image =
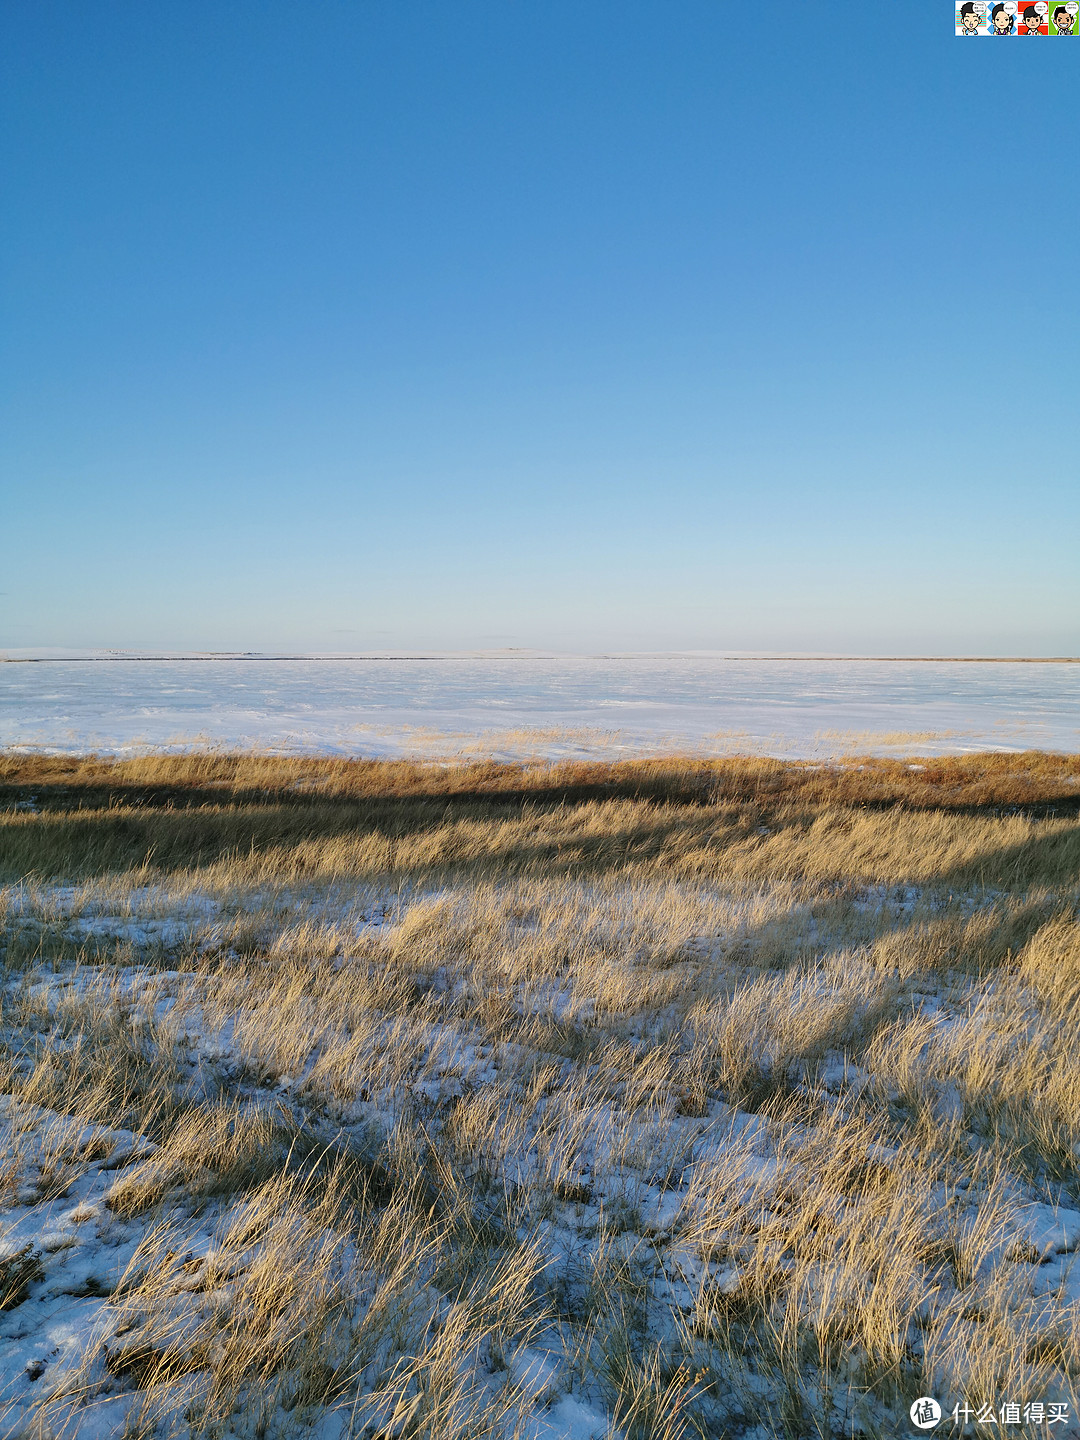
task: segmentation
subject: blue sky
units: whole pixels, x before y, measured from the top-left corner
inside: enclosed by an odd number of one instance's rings
[[[865,653],[1080,654],[1080,265],[1076,123],[1080,45],[958,43],[948,2],[856,7],[608,0],[94,0],[3,3],[0,482],[5,493],[0,645],[344,649],[492,647],[796,649]]]

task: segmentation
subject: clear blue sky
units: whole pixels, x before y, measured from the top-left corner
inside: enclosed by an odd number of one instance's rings
[[[2,338],[0,646],[298,647],[348,651],[390,647],[753,648],[895,653],[1080,653],[1080,167],[1077,156],[1080,44],[958,42],[948,1],[857,6],[638,0],[4,0],[2,15]]]

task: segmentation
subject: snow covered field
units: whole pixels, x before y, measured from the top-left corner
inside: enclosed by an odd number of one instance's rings
[[[824,757],[852,752],[933,755],[992,749],[1080,751],[1080,664],[800,661],[699,656],[526,657],[509,655],[355,660],[92,660],[0,665],[0,746],[78,753],[90,750],[126,754],[201,743],[226,747],[376,756],[616,757],[670,752]]]
[[[880,811],[749,800],[728,804],[427,796],[395,801],[265,797],[265,814],[196,796],[200,863],[160,846],[145,864],[122,862],[141,822],[171,825],[186,812],[174,777],[167,797],[80,799],[71,786],[6,794],[0,1012],[0,1436],[267,1436],[669,1440],[905,1434],[916,1395],[972,1407],[966,1434],[1078,1435],[1075,1382],[1080,1331],[1080,945],[1076,815]],[[977,1413],[1042,1405],[1043,1423],[977,1423]]]

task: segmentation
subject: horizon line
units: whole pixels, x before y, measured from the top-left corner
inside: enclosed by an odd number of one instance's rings
[[[476,649],[437,651],[298,652],[252,651],[112,651],[87,653],[20,655],[0,652],[0,664],[214,661],[412,661],[548,659],[630,660],[635,659],[692,658],[732,661],[754,660],[802,662],[829,661],[893,663],[943,663],[1080,664],[1080,656],[952,655],[874,655],[833,652],[782,652],[678,650],[615,651],[605,650],[592,652],[554,651],[528,647],[511,647],[494,650]]]

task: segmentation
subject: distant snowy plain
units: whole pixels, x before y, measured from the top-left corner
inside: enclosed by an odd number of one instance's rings
[[[709,655],[546,656],[469,654],[420,658],[73,658],[0,665],[0,746],[18,751],[132,753],[205,747],[378,757],[608,759],[682,752],[704,755],[767,754],[789,758],[825,758],[852,752],[903,755],[938,755],[987,749],[1080,751],[1080,665],[1067,663],[738,658]]]

